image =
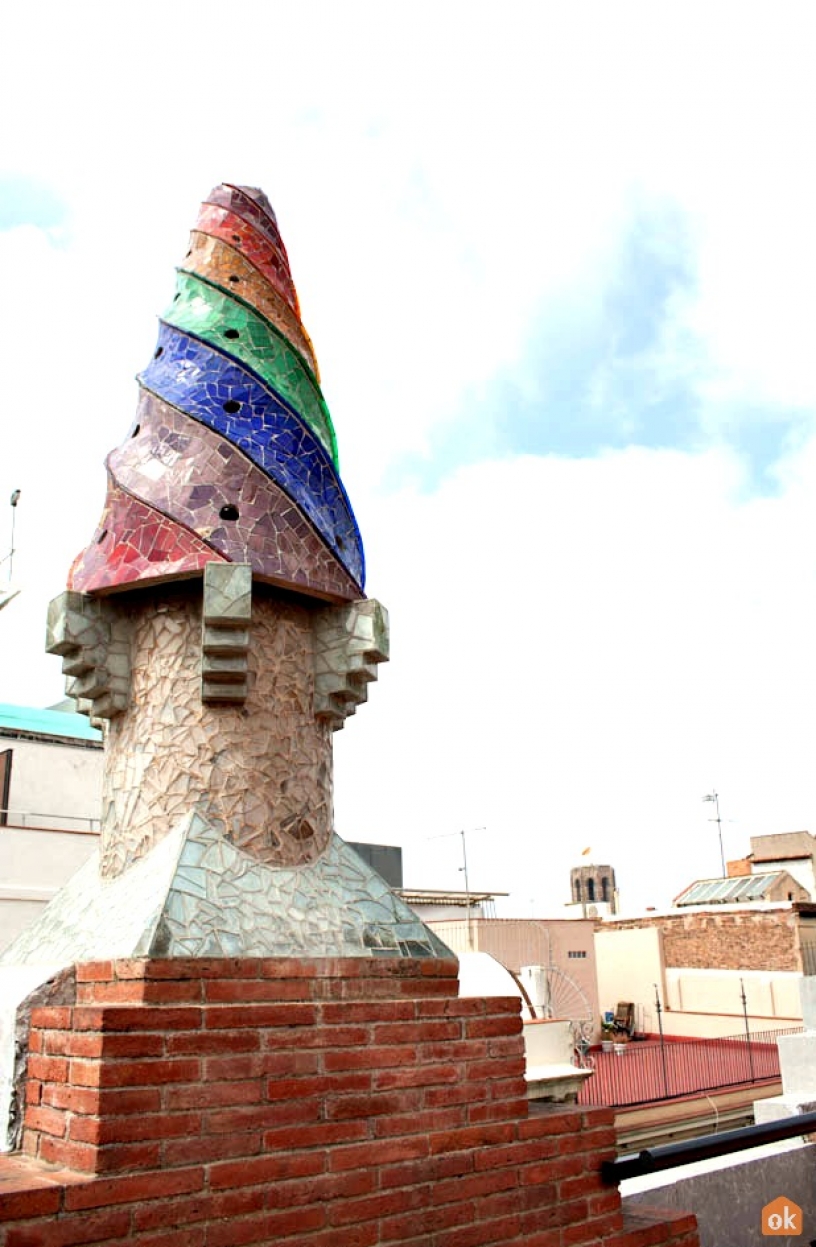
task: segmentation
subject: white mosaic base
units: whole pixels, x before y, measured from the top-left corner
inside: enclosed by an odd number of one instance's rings
[[[82,961],[119,957],[350,956],[451,956],[447,948],[388,887],[383,880],[335,834],[317,862],[294,868],[270,867],[233,846],[198,814],[191,814],[144,858],[115,878],[102,878],[95,854],[51,902],[37,921],[17,938],[0,957],[0,967],[39,964],[51,970]]]

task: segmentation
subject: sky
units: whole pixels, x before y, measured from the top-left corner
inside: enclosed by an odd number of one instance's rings
[[[558,916],[569,897],[569,868],[592,860],[613,865],[624,907],[664,906],[692,880],[720,874],[719,837],[705,793],[719,792],[725,857],[747,854],[751,835],[816,828],[816,369],[816,182],[812,170],[814,8],[807,3],[514,3],[298,3],[47,3],[31,0],[0,18],[0,366],[0,556],[11,547],[11,490],[19,489],[12,574],[21,594],[0,613],[0,701],[44,707],[63,696],[59,659],[44,654],[45,609],[93,532],[105,498],[104,458],[130,425],[138,396],[134,376],[147,363],[200,200],[221,180],[262,186],[275,206],[338,437],[342,474],[366,543],[369,593],[390,609],[393,653],[366,705],[335,739],[336,828],[345,838],[402,845],[409,886],[462,889],[464,830],[470,887],[509,893],[496,904],[500,916]]]

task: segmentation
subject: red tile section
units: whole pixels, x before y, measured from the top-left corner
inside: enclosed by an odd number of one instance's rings
[[[300,315],[297,296],[287,261],[270,240],[243,219],[227,209],[205,202],[200,209],[195,228],[202,233],[218,238],[235,248],[259,271],[282,296],[296,315]]]
[[[108,961],[78,968],[75,1005],[33,1010],[23,1156],[0,1158],[0,1247],[50,1247],[115,1242],[182,1247],[222,1247],[289,1242],[307,1247],[368,1247],[386,1243],[411,1247],[663,1247],[698,1247],[693,1218],[668,1212],[623,1218],[618,1192],[601,1183],[600,1164],[615,1153],[611,1110],[553,1106],[527,1113],[520,1018],[516,999],[458,999],[455,962],[351,959],[319,960]]]
[[[127,587],[144,578],[150,578],[154,583],[200,572],[208,562],[227,561],[196,536],[153,508],[128,495],[109,479],[108,492],[104,511],[91,544],[74,562],[68,577],[68,589],[90,593]]]

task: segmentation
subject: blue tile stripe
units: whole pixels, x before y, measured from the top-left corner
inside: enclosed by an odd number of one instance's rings
[[[264,387],[254,375],[199,340],[160,322],[159,340],[154,358],[138,379],[145,388],[217,432],[241,450],[296,502],[362,591],[365,579],[364,555],[361,537],[348,497],[326,451],[299,418],[279,398]]]

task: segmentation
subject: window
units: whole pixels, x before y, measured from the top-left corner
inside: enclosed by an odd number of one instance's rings
[[[568,954],[567,952],[568,959],[586,959],[587,955],[586,950],[568,950]]]
[[[587,899],[591,902],[595,900],[595,883],[593,879],[587,879]]]
[[[581,883],[580,879],[576,879],[574,884],[575,892],[575,898],[576,902],[581,902]]]

